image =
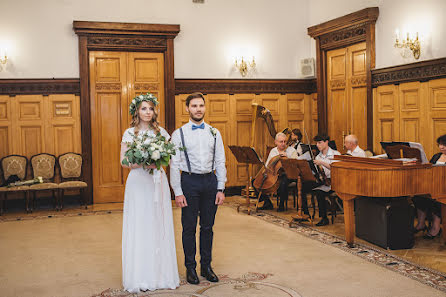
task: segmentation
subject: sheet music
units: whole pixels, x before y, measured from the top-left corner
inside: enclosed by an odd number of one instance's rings
[[[420,150],[421,156],[421,163],[424,164],[429,163],[429,162],[426,155],[422,145],[419,143],[413,142],[409,142],[409,147],[415,148],[419,150]]]
[[[379,155],[372,156],[369,158],[382,159],[388,159],[388,158],[387,154],[381,154]]]

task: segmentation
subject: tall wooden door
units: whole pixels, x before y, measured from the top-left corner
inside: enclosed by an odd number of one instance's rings
[[[128,113],[128,106],[134,96],[150,91],[159,98],[161,108],[159,112],[161,125],[164,125],[164,88],[163,53],[96,52],[90,52],[89,60],[90,74],[91,122],[93,178],[93,197],[94,203],[123,202],[125,182],[129,171],[122,168],[119,161],[120,157],[120,145],[123,132],[129,127],[131,119]]]
[[[351,46],[330,51],[327,52],[327,102],[328,132],[331,138],[335,140],[337,147],[340,152],[345,152],[344,145],[344,136],[350,134],[354,134],[358,137],[360,146],[364,148],[367,147],[367,103],[366,70],[366,43],[359,43]]]

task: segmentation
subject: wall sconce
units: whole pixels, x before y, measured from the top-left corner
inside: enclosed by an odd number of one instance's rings
[[[5,52],[3,57],[0,56],[0,64],[2,65],[6,65],[7,61],[8,63],[8,58],[6,52]],[[0,68],[0,72],[1,70],[3,68]]]
[[[244,77],[246,76],[249,70],[248,68],[249,66],[252,70],[256,68],[255,57],[252,58],[252,61],[247,63],[242,56],[241,59],[240,63],[238,63],[237,57],[235,60],[235,65],[234,63],[235,68],[239,70],[239,71],[243,78]]]
[[[402,40],[402,44],[399,40],[399,33],[397,30],[396,36],[396,40],[394,46],[394,47],[404,49],[410,49],[412,52],[415,59],[418,60],[420,57],[421,52],[419,39],[418,38],[418,32],[416,33],[416,37],[415,39],[411,39],[409,35],[409,33],[407,33],[407,38]]]

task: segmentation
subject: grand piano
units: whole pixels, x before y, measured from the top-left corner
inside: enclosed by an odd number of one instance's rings
[[[344,206],[344,212],[345,234],[348,245],[352,247],[354,243],[354,213],[353,202],[355,198],[361,196],[378,198],[381,197],[396,197],[420,195],[429,195],[434,199],[442,203],[442,224],[443,230],[446,230],[446,166],[434,166],[431,164],[406,164],[402,161],[387,159],[375,159],[347,156],[335,156],[335,160],[339,161],[331,163],[331,180],[332,190],[343,200]],[[446,242],[446,232],[443,231],[442,236]]]

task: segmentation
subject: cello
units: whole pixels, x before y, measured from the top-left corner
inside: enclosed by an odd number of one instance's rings
[[[257,174],[253,182],[253,186],[260,192],[264,194],[271,194],[277,191],[280,184],[279,177],[280,173],[280,169],[282,169],[282,165],[280,159],[282,155],[277,155],[271,159],[268,165],[263,167]]]

